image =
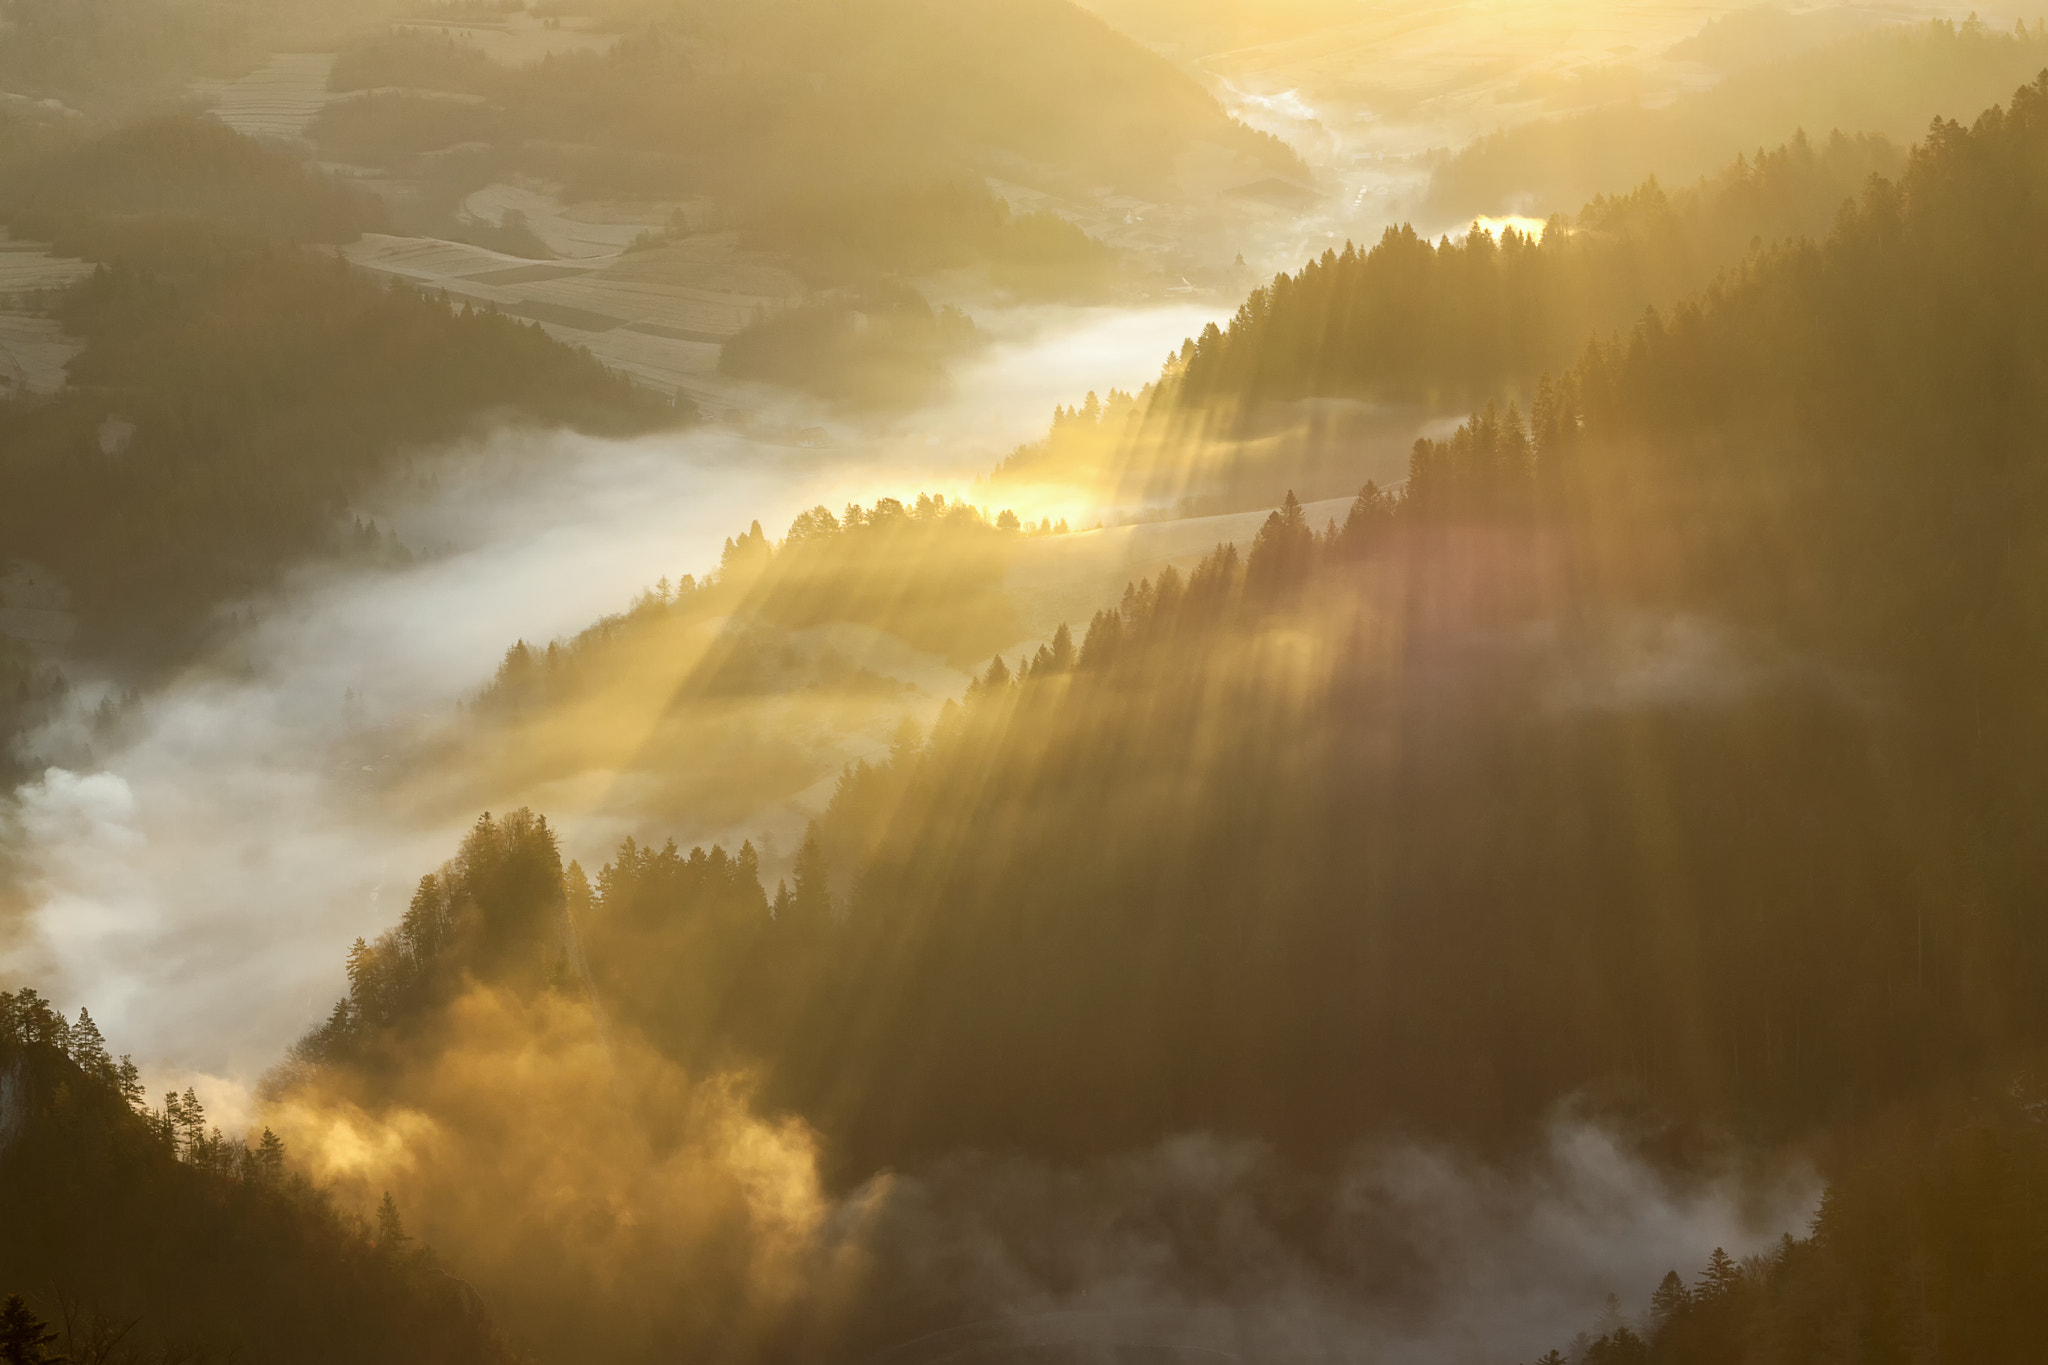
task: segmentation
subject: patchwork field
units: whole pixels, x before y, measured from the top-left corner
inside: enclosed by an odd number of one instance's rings
[[[721,345],[765,312],[791,304],[803,296],[802,284],[786,270],[749,259],[731,234],[707,234],[648,250],[538,263],[462,243],[371,233],[344,251],[353,264],[537,322],[559,339],[586,348],[604,362],[660,390],[682,394],[717,411],[732,406],[734,387],[717,376]]]
[[[551,56],[582,51],[602,51],[616,42],[619,35],[592,31],[587,20],[573,17],[545,18],[524,10],[495,15],[465,14],[459,19],[413,18],[392,25],[393,31],[413,31],[452,38],[455,42],[474,47],[495,62],[507,66],[526,66]]]
[[[274,54],[264,67],[233,81],[195,81],[191,93],[210,107],[215,119],[250,137],[295,143],[303,142],[306,130],[332,96],[327,87],[336,56],[331,53]]]
[[[81,344],[64,333],[58,321],[45,315],[46,296],[92,273],[91,263],[52,255],[43,243],[11,240],[0,231],[0,399],[27,393],[50,393],[62,388],[66,380],[65,367],[81,348]]]

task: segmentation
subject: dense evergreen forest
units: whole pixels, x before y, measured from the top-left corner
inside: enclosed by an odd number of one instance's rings
[[[193,643],[209,611],[227,597],[263,586],[284,562],[349,541],[348,501],[405,451],[452,438],[488,418],[554,422],[611,432],[676,421],[674,408],[523,322],[363,279],[310,244],[348,240],[377,221],[376,206],[218,125],[171,118],[102,133],[31,135],[16,145],[0,184],[0,222],[100,264],[96,272],[47,304],[86,348],[70,365],[70,385],[55,397],[22,397],[0,406],[0,544],[56,570],[71,586],[89,649],[148,661],[173,656]]]
[[[1079,1161],[1194,1129],[1255,1137],[1314,1165],[1390,1127],[1511,1154],[1573,1093],[1604,1111],[1769,1142],[1816,1142],[1833,1186],[1812,1233],[1744,1266],[1716,1257],[1697,1287],[1669,1279],[1641,1329],[1614,1322],[1574,1350],[1586,1360],[1908,1360],[1924,1349],[2017,1360],[2033,1337],[2041,1271],[2041,1142],[2026,1073],[2048,1038],[2040,997],[2048,723],[2035,682],[2048,658],[2038,603],[2048,499],[2032,450],[2048,400],[2048,74],[1969,126],[1939,123],[1894,180],[1874,180],[1823,241],[1781,245],[1540,384],[1531,414],[1488,406],[1447,439],[1417,443],[1401,490],[1364,489],[1343,525],[1310,527],[1291,496],[1245,550],[1223,545],[1186,576],[1170,570],[1024,658],[994,661],[928,738],[906,727],[887,759],[853,767],[772,892],[754,850],[624,847],[592,878],[562,862],[550,829],[528,813],[481,821],[453,864],[423,881],[401,925],[350,954],[350,992],[274,1080],[276,1096],[339,1096],[371,1114],[436,1104],[437,1062],[490,999],[554,1000],[599,1012],[609,1049],[644,1046],[696,1075],[743,1067],[762,1111],[803,1116],[835,1183],[973,1148]],[[498,687],[508,699],[571,664],[514,657]],[[860,531],[828,515],[795,539],[829,545]]]
[[[1169,357],[1158,382],[1135,395],[1117,393],[1057,412],[1046,438],[1016,450],[994,473],[998,485],[1045,479],[1109,483],[1124,495],[1151,498],[1270,484],[1284,467],[1319,487],[1344,473],[1352,444],[1388,438],[1400,422],[1378,431],[1372,414],[1442,411],[1504,395],[1532,398],[1538,379],[1573,364],[1589,339],[1632,327],[1649,308],[1670,308],[1764,248],[1824,237],[1873,175],[1896,176],[1905,153],[1885,138],[1834,133],[1818,145],[1802,135],[1773,149],[1758,149],[1694,184],[1668,191],[1653,179],[1624,194],[1596,196],[1574,215],[1556,215],[1537,236],[1510,227],[1432,243],[1404,224],[1368,248],[1349,243],[1253,291],[1226,327],[1212,325]],[[1307,414],[1306,449],[1273,448],[1273,432],[1292,432]],[[1372,403],[1361,419],[1315,406],[1331,399]]]
[[[1885,1123],[1830,1185],[1807,1237],[1785,1239],[1773,1252],[1739,1261],[1717,1248],[1690,1285],[1673,1269],[1653,1294],[1637,1326],[1615,1320],[1540,1358],[1535,1365],[1677,1365],[1680,1361],[1725,1363],[1954,1360],[2018,1362],[2036,1357],[2040,1347],[2040,1297],[2048,1282],[2048,1207],[2040,1197],[2048,1170],[2038,1091],[2020,1088],[1970,1109],[1948,1110]]]
[[[132,1063],[113,1060],[88,1013],[69,1023],[31,990],[0,995],[0,1294],[0,1356],[11,1363],[252,1362],[381,1360],[491,1363],[515,1360],[491,1326],[474,1291],[439,1267],[432,1253],[409,1237],[397,1208],[389,1203],[373,1229],[346,1220],[288,1162],[283,1144],[267,1129],[253,1146],[222,1136],[191,1092],[168,1095],[161,1110],[146,1106]]]
[[[779,544],[754,523],[708,579],[662,586],[570,642],[515,646],[469,711],[475,739],[539,768],[557,747],[715,772],[726,704],[770,694],[904,710],[905,684],[794,636],[823,626],[867,628],[977,673],[963,697],[844,773],[785,868],[772,849],[623,842],[590,874],[531,810],[483,816],[387,931],[348,949],[346,993],[268,1077],[261,1099],[292,1140],[223,1136],[190,1090],[153,1107],[84,1011],[71,1023],[30,991],[0,996],[0,1361],[138,1361],[881,1360],[979,1306],[920,1238],[944,1218],[923,1177],[981,1159],[1074,1170],[1199,1132],[1332,1179],[1362,1144],[1404,1135],[1513,1165],[1565,1106],[1667,1137],[1674,1166],[1710,1140],[1814,1154],[1829,1190],[1807,1232],[1745,1262],[1719,1252],[1538,1365],[2029,1360],[2048,1283],[2048,1155],[2035,1070],[2047,1047],[2048,471],[2048,71],[1968,126],[1941,119],[1909,153],[1877,137],[1794,141],[1669,195],[1654,182],[1523,234],[1430,243],[1405,228],[1282,277],[1172,359],[1157,387],[1060,412],[1052,439],[1005,469],[1020,478],[1142,438],[1161,460],[1264,406],[1328,397],[1458,405],[1470,420],[1413,446],[1399,486],[1363,485],[1343,522],[1312,526],[1291,491],[1253,539],[1147,578],[1017,657],[979,660],[1020,633],[1001,585],[1006,558],[1033,528],[934,496],[804,512]],[[207,612],[314,547],[346,545],[349,498],[410,451],[504,416],[628,432],[680,415],[532,326],[365,281],[319,249],[378,225],[378,209],[295,162],[205,124],[171,118],[107,133],[10,127],[0,145],[0,222],[99,264],[48,306],[85,344],[62,395],[0,403],[0,544],[65,576],[94,650],[160,662],[200,640]],[[869,278],[966,249],[1053,277],[1102,265],[1094,243],[955,187],[959,164],[997,150],[1144,181],[1198,130],[1284,163],[1163,62],[1136,59],[1079,12],[1008,0],[983,13],[891,0],[874,20],[930,39],[887,54],[843,5],[785,0],[744,13],[692,0],[614,51],[507,74],[405,37],[355,52],[336,77],[377,93],[337,106],[318,131],[330,149],[401,158],[477,132],[605,190],[693,192],[772,165],[748,231],[812,252],[842,292],[735,345],[736,372],[873,388],[850,317],[901,314],[901,350],[967,343],[956,321]],[[1281,1189],[1276,1234],[1340,1282],[1362,1255],[1327,1202]],[[0,652],[0,736],[61,695],[62,680],[12,645]],[[728,794],[733,822],[813,780],[793,761]],[[1918,37],[1972,62],[2039,44],[1964,27]],[[1044,45],[1078,56],[1107,105],[1066,104]],[[1202,1212],[1175,1233],[1222,1267],[1238,1226]],[[895,242],[902,205],[943,201],[932,241]],[[859,186],[870,154],[915,173],[900,190]],[[407,1202],[362,1185],[383,1141]],[[1031,1228],[1026,1180],[982,1195]],[[386,92],[400,85],[482,95],[477,105]],[[1048,1282],[1079,1272],[1031,1245]]]
[[[1511,228],[1432,243],[1404,225],[1365,250],[1348,245],[1252,293],[1226,329],[1211,329],[1183,351],[1169,381],[1176,401],[1197,406],[1335,396],[1470,400],[1521,387],[1570,363],[1590,337],[1632,325],[1647,307],[1669,307],[1763,245],[1821,237],[1873,174],[1897,172],[1903,154],[1883,138],[1834,135],[1818,146],[1804,138],[1742,158],[1697,184],[1669,194],[1653,178],[1625,195],[1595,197],[1573,217],[1558,216],[1537,239]]]

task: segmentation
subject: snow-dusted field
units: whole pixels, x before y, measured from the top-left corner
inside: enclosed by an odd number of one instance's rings
[[[336,59],[333,53],[274,54],[264,67],[232,81],[205,80],[193,83],[193,94],[210,106],[214,117],[227,126],[250,137],[291,142],[302,141],[309,126],[331,97],[327,84]]]
[[[0,399],[27,392],[46,393],[62,388],[66,379],[65,367],[81,348],[81,343],[65,333],[59,323],[31,307],[35,295],[64,288],[93,271],[89,262],[52,255],[45,244],[12,240],[0,231]]]

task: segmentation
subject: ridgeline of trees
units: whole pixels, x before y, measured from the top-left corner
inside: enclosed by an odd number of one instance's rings
[[[1351,243],[1253,291],[1226,328],[1213,325],[1169,356],[1158,383],[1058,412],[1046,438],[1018,448],[994,471],[997,481],[1107,481],[1110,498],[1182,499],[1191,510],[1225,510],[1288,479],[1321,495],[1355,482],[1356,449],[1405,441],[1415,425],[1399,405],[1453,409],[1504,394],[1531,397],[1539,377],[1570,366],[1590,339],[1631,327],[1649,308],[1668,308],[1765,248],[1824,236],[1873,174],[1896,175],[1905,153],[1884,138],[1834,135],[1817,146],[1802,135],[1773,150],[1760,149],[1687,188],[1668,192],[1653,179],[1622,195],[1596,197],[1573,216],[1557,215],[1537,238],[1512,227],[1431,243],[1404,224],[1367,249]],[[1348,412],[1319,401],[1331,399],[1396,404]]]
[[[31,990],[0,994],[0,1282],[10,1293],[0,1311],[0,1351],[9,1362],[205,1362],[364,1361],[509,1362],[517,1357],[500,1341],[471,1290],[439,1268],[431,1251],[412,1242],[389,1201],[374,1231],[341,1217],[302,1175],[289,1169],[282,1143],[267,1129],[253,1146],[210,1128],[193,1092],[167,1095],[161,1110],[146,1107],[133,1063],[113,1060],[87,1011],[69,1023]]]
[[[1001,587],[1008,542],[1025,531],[1007,509],[991,522],[969,504],[922,493],[913,502],[882,497],[870,508],[851,503],[838,515],[822,505],[800,514],[778,544],[758,524],[725,542],[719,572],[701,581],[689,574],[642,595],[627,612],[605,618],[572,638],[542,647],[516,642],[475,705],[480,715],[515,715],[590,696],[620,676],[634,674],[633,652],[682,636],[692,625],[719,624],[722,640],[685,679],[668,678],[678,704],[705,697],[815,684],[817,675],[778,667],[778,642],[763,635],[834,623],[859,624],[886,631],[918,649],[966,662],[1019,634]]]
[[[1874,173],[1895,173],[1904,157],[1884,139],[1836,135],[1817,147],[1803,137],[1744,158],[1694,186],[1668,195],[1654,179],[1623,195],[1593,198],[1574,218],[1556,217],[1537,240],[1512,228],[1432,244],[1408,227],[1390,228],[1372,248],[1335,251],[1253,293],[1225,329],[1212,328],[1183,347],[1164,384],[1178,402],[1197,406],[1334,396],[1470,400],[1521,387],[1570,363],[1590,338],[1632,325],[1648,307],[1670,307],[1764,245],[1821,237]]]

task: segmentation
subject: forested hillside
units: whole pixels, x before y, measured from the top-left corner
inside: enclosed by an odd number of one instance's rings
[[[163,659],[191,646],[206,614],[227,597],[262,587],[284,562],[344,546],[350,499],[402,452],[451,438],[485,418],[545,421],[616,432],[677,420],[671,403],[637,388],[527,323],[369,281],[303,243],[345,242],[376,221],[375,205],[215,124],[168,120],[108,132],[35,137],[17,148],[0,193],[0,221],[21,235],[46,234],[100,268],[47,305],[85,345],[61,394],[0,403],[0,538],[10,554],[47,564],[69,582],[83,621],[86,648],[132,659]]]
[[[998,486],[1065,481],[1126,498],[1198,495],[1227,487],[1235,494],[1288,475],[1322,485],[1355,461],[1350,447],[1412,430],[1418,417],[1505,395],[1532,396],[1539,377],[1573,364],[1589,341],[1631,327],[1651,308],[1667,309],[1764,248],[1824,237],[1872,175],[1896,175],[1905,153],[1884,138],[1834,135],[1818,145],[1803,137],[1738,160],[1693,185],[1669,191],[1652,179],[1623,194],[1595,198],[1574,215],[1557,215],[1535,237],[1511,227],[1432,243],[1404,224],[1367,248],[1349,243],[1253,291],[1229,323],[1187,340],[1147,391],[1058,413],[1045,440],[1017,449],[994,474]]]
[[[1739,1365],[1772,1361],[1833,1362],[1943,1358],[1994,1361],[2028,1360],[2038,1351],[2040,1295],[2048,1288],[2048,1222],[2040,1192],[2048,1171],[2038,1092],[2024,1087],[1976,1106],[1887,1122],[1843,1168],[1804,1238],[1787,1237],[1773,1252],[1739,1261],[1717,1247],[1691,1284],[1671,1270],[1634,1326],[1614,1321],[1581,1335],[1568,1352],[1552,1350],[1535,1365],[1667,1365],[1704,1360]]]
[[[32,991],[0,995],[0,1297],[19,1294],[0,1311],[0,1342],[10,1362],[254,1362],[379,1360],[492,1363],[517,1359],[491,1327],[473,1290],[438,1267],[432,1253],[409,1238],[394,1205],[373,1230],[346,1220],[288,1164],[285,1148],[268,1130],[252,1147],[220,1134],[191,1093],[167,1096],[162,1110],[145,1106],[132,1063],[112,1061],[88,1014],[69,1024]]]
[[[1142,190],[1172,176],[1174,158],[1201,139],[1289,168],[1297,164],[1284,145],[1233,122],[1193,79],[1065,0],[988,0],[968,6],[893,0],[851,8],[824,0],[778,0],[741,6],[709,0],[665,4],[618,3],[601,17],[627,37],[607,52],[555,56],[528,70],[507,70],[427,40],[376,39],[344,58],[335,85],[372,93],[330,106],[319,135],[348,139],[351,157],[390,157],[482,137],[523,168],[568,179],[574,194],[707,192],[753,205],[795,197],[824,207],[834,196],[931,185],[971,168],[1002,173],[990,160]],[[422,108],[421,89],[482,96],[486,103]],[[439,142],[378,145],[374,130],[414,137],[443,128]]]
[[[731,986],[760,1018],[735,1039],[770,1063],[773,1092],[876,1161],[961,1141],[1119,1142],[1186,1125],[1250,1126],[1310,1143],[1344,1140],[1380,1114],[1501,1133],[1571,1089],[1613,1081],[1679,1109],[1792,1126],[1990,1066],[2037,1037],[2043,1018],[2026,984],[2047,948],[2029,913],[2043,873],[2030,763],[1990,764],[1990,754],[2048,754],[2048,721],[2030,680],[2048,655],[2031,585],[2048,542],[2048,491],[2026,454],[2048,392],[2039,262],[2048,221],[2048,77],[1968,128],[1941,124],[1894,182],[1875,182],[1825,243],[1786,246],[1542,386],[1531,420],[1489,407],[1448,440],[1418,444],[1399,496],[1368,489],[1344,526],[1318,532],[1290,504],[1244,553],[1221,548],[1192,575],[1136,585],[1078,638],[989,675],[935,737],[842,781],[783,934],[819,938],[782,970],[809,974],[800,987]],[[508,667],[499,696],[574,684],[574,655]],[[658,970],[621,998],[669,996]],[[1369,1078],[1338,1092],[1314,1081],[1335,1072]],[[629,975],[677,955],[636,950]]]
[[[636,828],[723,830],[829,782],[854,744],[858,753],[884,744],[907,708],[922,711],[959,684],[960,672],[1028,634],[1004,577],[1024,534],[1011,516],[987,521],[969,504],[925,496],[802,513],[778,545],[757,524],[728,542],[717,573],[662,581],[626,610],[550,645],[517,643],[443,743],[413,757],[410,765],[456,812],[474,808],[489,791],[539,791],[558,783],[616,782],[636,792]]]
[[[2031,444],[2048,402],[2048,75],[1972,125],[1940,124],[1893,181],[1874,181],[1824,242],[1784,245],[1542,385],[1532,415],[1489,405],[1446,440],[1418,442],[1399,493],[1366,487],[1342,526],[1310,527],[1291,497],[1244,550],[1223,545],[1190,574],[1164,573],[1022,659],[994,661],[927,738],[906,726],[886,760],[849,768],[785,877],[763,885],[759,849],[624,846],[590,878],[530,813],[482,822],[389,934],[350,953],[350,992],[273,1081],[279,1112],[438,1116],[436,1219],[478,1246],[504,1200],[525,1244],[680,1265],[766,1256],[817,1192],[796,1175],[813,1151],[836,1187],[976,1149],[1080,1161],[1196,1130],[1255,1139],[1314,1166],[1392,1130],[1503,1154],[1523,1150],[1566,1096],[1608,1115],[1817,1151],[1834,1188],[1812,1234],[1745,1268],[1717,1259],[1698,1290],[1668,1282],[1645,1332],[1605,1326],[1588,1359],[1898,1359],[1933,1333],[2001,1360],[2029,1332],[2042,1228],[2022,1197],[2041,1161],[2026,1074],[2048,1038],[2041,998],[2048,838],[2033,775],[2048,769],[2039,568],[2048,546],[2048,493]],[[513,1057],[531,1103],[599,1133],[606,1155],[557,1178],[609,1200],[694,1188],[725,1210],[738,1195],[690,1162],[707,1142],[773,1153],[772,1201],[670,1234],[626,1222],[571,1228],[495,1176],[464,1187],[452,1172],[539,1162],[518,1132],[478,1115]],[[790,1298],[746,1301],[737,1287],[631,1341],[738,1340],[767,1353],[850,1312],[857,1332],[931,1321],[875,1287],[840,1300],[822,1269]],[[495,705],[576,680],[607,645],[597,638],[557,661],[510,660]],[[499,1261],[493,1283],[554,1334],[568,1311]],[[620,1303],[665,1302],[658,1275],[595,1290]],[[635,1078],[631,1102],[589,1081],[597,1056]],[[654,1185],[624,1154],[638,1142],[664,1153]],[[856,533],[809,523],[821,546]]]
[[[1218,173],[1227,184],[1308,173],[1287,146],[1236,121],[1190,76],[1066,0],[982,0],[969,6],[890,0],[850,8],[827,0],[742,4],[691,2],[609,4],[599,19],[620,37],[603,51],[558,54],[530,67],[510,70],[440,37],[402,32],[366,38],[341,55],[332,84],[347,96],[328,103],[310,132],[328,158],[392,171],[419,182],[398,213],[408,230],[460,235],[458,202],[490,181],[525,176],[556,185],[565,200],[691,200],[665,238],[730,227],[749,250],[783,255],[815,286],[866,292],[945,270],[972,269],[1005,296],[1101,301],[1120,283],[1120,262],[1098,242],[1048,208],[1009,208],[1021,186],[1080,202],[1107,191],[1157,201],[1212,200]],[[755,338],[746,377],[782,379],[761,354],[781,350],[785,364],[822,372],[833,397],[856,387],[774,335]],[[839,316],[870,309],[844,299],[825,299]]]

